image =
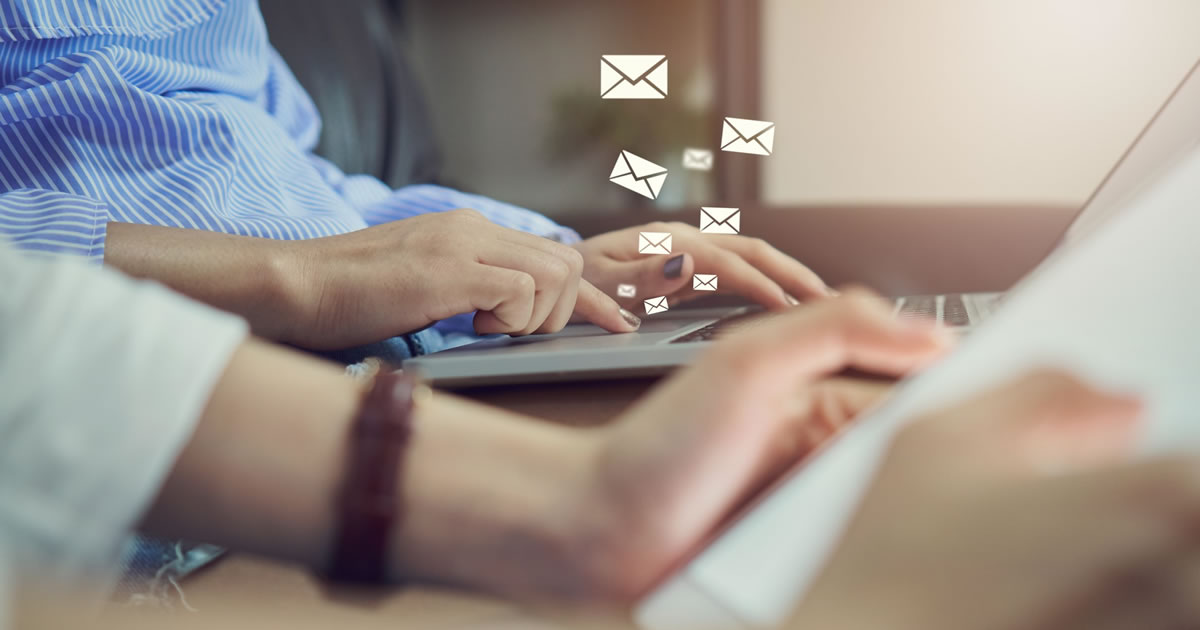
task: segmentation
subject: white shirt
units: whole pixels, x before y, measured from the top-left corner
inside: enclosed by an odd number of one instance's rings
[[[117,273],[70,262],[22,256],[0,238],[0,562],[0,575],[69,581],[114,566],[122,544],[154,496],[188,438],[232,352],[247,334],[246,324],[236,317],[199,305],[154,284],[133,281]],[[0,628],[5,625],[4,601],[9,594],[0,592]]]

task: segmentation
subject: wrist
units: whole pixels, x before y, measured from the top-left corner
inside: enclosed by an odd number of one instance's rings
[[[399,524],[391,547],[393,576],[400,580],[443,583],[521,598],[580,598],[590,591],[589,575],[578,566],[578,546],[586,537],[587,497],[583,493],[590,471],[592,441],[589,434],[509,415],[436,393],[428,403],[415,409],[413,434],[402,477],[405,520]]]
[[[309,337],[305,327],[316,319],[321,299],[321,283],[307,253],[308,248],[303,241],[273,241],[264,247],[260,266],[264,292],[271,297],[270,301],[276,310],[275,317],[271,318],[277,328],[268,337],[277,341],[303,346],[308,345]]]

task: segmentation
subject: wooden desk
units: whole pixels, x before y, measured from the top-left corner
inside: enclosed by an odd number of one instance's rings
[[[441,589],[414,587],[382,594],[374,601],[368,602],[332,597],[304,569],[247,555],[231,554],[182,583],[189,605],[204,613],[224,613],[232,601],[242,604],[251,596],[257,606],[289,612],[292,616],[310,614],[319,616],[324,625],[341,624],[347,628],[427,629],[482,628],[537,630],[561,626],[505,601]],[[654,381],[648,380],[485,388],[457,393],[478,401],[551,421],[580,426],[603,424],[618,415],[652,386]]]

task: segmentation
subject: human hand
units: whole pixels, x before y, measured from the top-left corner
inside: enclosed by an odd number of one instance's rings
[[[667,296],[670,306],[706,294],[692,290],[692,273],[719,275],[719,293],[740,295],[770,309],[781,309],[796,304],[789,296],[803,301],[829,296],[832,292],[819,277],[804,265],[760,239],[741,236],[704,234],[696,227],[678,222],[656,223],[606,233],[583,241],[574,246],[585,258],[583,278],[614,297],[618,284],[631,284],[637,287],[637,296],[633,299],[617,298],[624,307],[636,311],[646,297]],[[672,233],[673,256],[648,256],[637,253],[638,236],[641,231]]]
[[[838,548],[801,605],[793,627],[924,629],[1194,628],[1200,621],[1200,608],[1195,597],[1200,584],[1196,524],[1200,519],[1200,461],[1193,457],[1122,463],[1134,440],[1140,406],[1132,400],[1095,391],[1066,376],[1042,372],[912,424],[899,434]]]
[[[301,316],[282,340],[313,349],[336,349],[383,339],[417,329],[458,314],[476,311],[474,326],[479,334],[506,333],[516,335],[557,331],[567,324],[573,313],[612,332],[633,332],[641,322],[581,277],[583,261],[579,253],[565,245],[496,225],[471,209],[417,216],[346,234],[285,244],[302,276]]]
[[[773,319],[722,340],[694,366],[678,374],[613,425],[597,431],[584,489],[576,491],[587,517],[580,519],[587,553],[574,564],[591,574],[592,591],[609,600],[626,601],[637,597],[704,538],[728,511],[890,391],[886,384],[835,377],[847,367],[897,377],[929,363],[947,349],[951,341],[929,322],[897,320],[883,301],[857,290],[840,297]]]

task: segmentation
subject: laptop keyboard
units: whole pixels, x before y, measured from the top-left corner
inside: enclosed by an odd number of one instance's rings
[[[962,294],[949,294],[945,295],[937,295],[917,296],[897,298],[894,304],[894,313],[900,318],[923,318],[932,319],[945,326],[954,328],[970,326],[972,322]]]

